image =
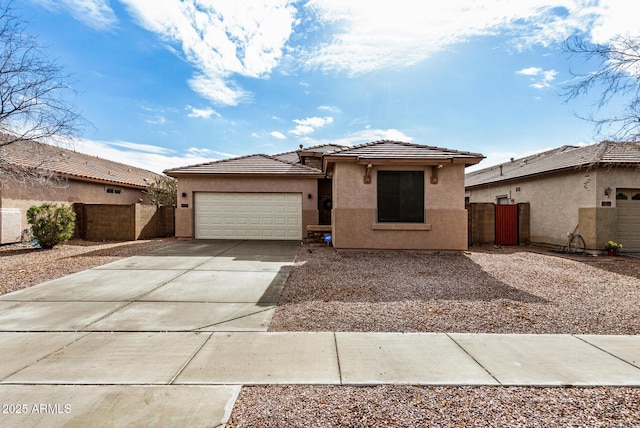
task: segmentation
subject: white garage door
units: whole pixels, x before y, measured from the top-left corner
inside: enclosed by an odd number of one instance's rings
[[[636,252],[640,251],[640,189],[633,189],[629,190],[617,190],[616,195],[617,217],[617,236],[618,242],[623,244],[623,251],[631,251]]]
[[[195,221],[195,239],[245,239],[268,240],[297,240],[302,238],[302,201],[300,193],[195,193],[194,205]]]

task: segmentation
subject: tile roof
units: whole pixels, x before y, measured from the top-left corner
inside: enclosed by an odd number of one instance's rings
[[[384,140],[373,142],[336,150],[332,152],[326,153],[326,156],[333,159],[352,157],[356,157],[362,160],[389,160],[393,159],[404,160],[434,160],[453,161],[454,159],[469,162],[466,164],[475,164],[485,157],[481,154],[436,147],[403,142]]]
[[[302,151],[307,152],[311,152],[323,154],[329,152],[336,150],[341,149],[347,148],[348,146],[339,145],[335,144],[325,144],[321,145],[307,147],[301,147],[300,149],[288,152],[280,153],[272,156],[276,158],[291,163],[300,163],[298,152]]]
[[[598,166],[633,166],[640,169],[640,143],[626,142],[613,142],[606,141],[596,144],[582,147],[572,146],[564,146],[547,151],[480,170],[465,174],[465,186],[469,187],[538,175],[571,169],[588,168]]]
[[[139,188],[147,187],[147,181],[164,176],[147,170],[85,154],[64,148],[30,140],[20,140],[7,144],[2,145],[2,141],[6,141],[6,137],[0,135],[0,159],[13,165],[24,168],[36,168],[46,171],[50,171],[68,178],[85,181],[96,181],[108,183],[116,183],[120,185]]]
[[[246,156],[228,159],[201,164],[182,167],[165,171],[166,174],[172,176],[183,174],[217,174],[240,175],[275,175],[320,176],[324,175],[321,170],[303,165],[287,162],[272,156],[260,154]]]

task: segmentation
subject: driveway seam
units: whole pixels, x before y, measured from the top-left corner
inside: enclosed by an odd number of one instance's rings
[[[607,350],[600,347],[576,335],[572,334],[571,336],[575,337],[576,339],[580,340],[585,343],[617,359],[635,368],[640,369],[640,366],[632,363],[623,358],[620,357],[612,353]]]
[[[34,361],[31,362],[17,370],[4,377],[0,380],[0,384],[6,384],[4,381],[8,378],[25,369],[33,365],[38,363],[43,360],[73,344],[83,339],[93,332],[72,331],[74,332],[69,333],[78,333],[82,334],[82,336],[68,343],[57,348],[51,352]],[[55,333],[60,333],[56,331]]]
[[[336,350],[336,358],[338,370],[339,378],[339,383],[340,385],[344,385],[343,380],[342,371],[340,363],[339,353],[337,339],[337,333],[333,332],[334,341],[334,345]]]
[[[132,300],[122,301],[127,303],[121,306],[105,315],[104,316],[85,326],[81,331],[85,331],[93,325],[105,319],[127,307],[138,301],[139,298],[144,296],[155,290],[184,275],[191,270],[185,270],[180,274],[176,276],[171,279],[164,282],[159,285],[151,290],[150,290],[135,297]]]
[[[183,365],[177,372],[170,380],[167,385],[173,385],[175,381],[177,378],[191,362],[200,351],[209,341],[213,335],[215,333],[211,332],[208,336],[206,340],[204,340],[202,344],[196,349]]]
[[[456,346],[457,346],[467,355],[479,366],[492,378],[496,381],[499,385],[504,386],[502,382],[497,378],[482,364],[472,355],[462,346],[452,337],[451,337],[449,333],[444,333],[448,338],[454,342]]]
[[[230,318],[220,322],[214,323],[200,327],[197,328],[191,331],[201,331],[201,330],[206,328],[215,326],[233,321],[244,318],[274,309],[276,308],[275,304],[274,306],[258,311],[247,314],[246,315],[238,316],[234,318]],[[266,327],[269,328],[268,324]]]

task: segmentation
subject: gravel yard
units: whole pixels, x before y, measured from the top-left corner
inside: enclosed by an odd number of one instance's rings
[[[640,334],[640,259],[584,256],[569,258],[547,253],[518,248],[475,250],[465,253],[389,252],[338,252],[326,247],[302,247],[298,253],[297,264],[289,278],[270,326],[270,331],[347,331],[503,333]]]
[[[22,245],[8,245],[0,246],[0,295],[32,286],[37,284],[115,261],[123,258],[140,254],[180,242],[174,238],[166,238],[164,239],[146,240],[123,242],[93,242],[78,240],[73,240],[63,245],[57,246],[50,250],[46,250]]]
[[[373,387],[287,386],[265,386],[243,387],[227,427],[387,427],[617,427],[636,427],[640,422],[640,389],[599,387],[595,388],[471,387],[427,387],[382,385]]]

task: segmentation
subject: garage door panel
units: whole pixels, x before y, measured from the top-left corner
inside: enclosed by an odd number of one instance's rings
[[[290,240],[302,238],[302,197],[300,193],[210,193],[201,192],[195,194],[194,206],[195,228],[195,238],[200,239],[282,239]]]
[[[627,200],[619,199],[616,201],[617,211],[617,241],[623,244],[623,251],[640,251],[640,201],[637,196],[640,191],[631,189],[633,190],[622,190],[618,193],[624,193],[628,198]]]

